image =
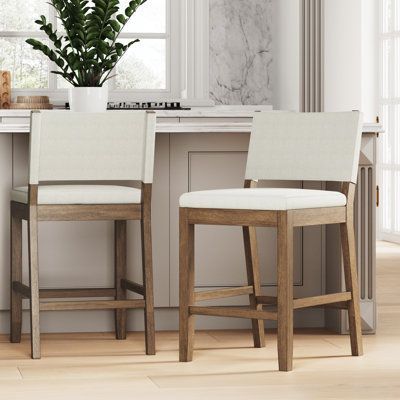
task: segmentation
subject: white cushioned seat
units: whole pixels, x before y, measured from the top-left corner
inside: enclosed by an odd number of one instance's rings
[[[273,188],[254,188],[246,189],[242,189],[236,189],[214,190],[191,192],[183,194],[180,198],[180,207],[193,208],[237,209],[260,210],[287,210],[330,207],[345,206],[347,201],[344,193],[329,191],[301,189]]]
[[[113,185],[50,185],[48,186],[39,186],[38,193],[38,204],[126,204],[140,204],[141,200],[141,190],[135,188]],[[28,186],[14,188],[11,192],[11,200],[22,203],[28,203]]]

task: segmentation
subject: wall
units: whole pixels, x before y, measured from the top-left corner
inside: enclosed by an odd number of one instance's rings
[[[272,11],[273,19],[272,23],[273,39],[273,51],[274,59],[272,71],[273,103],[274,109],[281,109],[298,111],[300,103],[300,39],[299,35],[300,29],[300,0],[272,0]]]
[[[210,0],[210,97],[217,104],[272,104],[272,63],[273,59],[272,48],[272,6],[273,0]]]
[[[325,0],[325,91],[324,98],[326,111],[359,110],[364,111],[364,122],[375,122],[375,118],[378,113],[378,76],[379,64],[378,39],[378,0]]]

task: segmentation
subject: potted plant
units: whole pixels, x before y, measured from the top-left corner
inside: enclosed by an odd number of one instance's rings
[[[41,41],[31,38],[25,41],[35,49],[45,54],[60,69],[50,72],[60,75],[73,86],[69,92],[69,102],[71,111],[94,112],[106,111],[108,98],[108,87],[106,82],[113,77],[112,72],[119,61],[130,47],[140,40],[136,39],[125,44],[117,40],[124,27],[135,12],[147,0],[131,0],[126,10],[120,10],[120,0],[50,0],[64,29],[62,34],[42,15],[35,23],[39,25],[41,30],[45,32],[52,44],[51,48]]]

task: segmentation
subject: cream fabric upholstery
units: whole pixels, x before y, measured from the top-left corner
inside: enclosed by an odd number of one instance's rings
[[[339,192],[335,192],[319,190],[270,188],[254,188],[250,189],[232,189],[191,192],[183,194],[180,198],[180,207],[193,208],[237,209],[256,210],[288,210],[312,208],[334,207],[346,205],[346,196]]]
[[[53,185],[51,186],[39,186],[38,193],[38,204],[127,204],[140,204],[141,200],[141,190],[134,188],[121,186],[103,185]],[[12,190],[11,195],[11,200],[14,201],[27,204],[28,200],[28,188],[26,187],[18,187]]]
[[[246,173],[246,179],[259,180],[304,180],[327,181],[343,181],[356,183],[361,142],[362,116],[359,112],[317,113],[302,113],[284,112],[278,113],[262,112],[254,114],[253,127],[250,142]]]
[[[29,183],[34,184],[43,181],[126,180],[141,180],[146,183],[152,183],[153,173],[156,117],[155,113],[143,111],[128,112],[124,111],[111,111],[104,113],[75,113],[68,111],[42,111],[32,113],[31,122],[30,151],[30,164]]]

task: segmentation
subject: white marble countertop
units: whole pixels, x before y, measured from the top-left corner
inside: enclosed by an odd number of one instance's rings
[[[220,105],[221,106],[199,107],[193,107],[189,110],[157,110],[156,113],[158,117],[171,118],[181,118],[188,117],[192,118],[199,117],[210,117],[221,118],[228,117],[251,118],[254,112],[259,111],[272,111],[273,109],[271,105],[250,106],[244,105],[228,105],[230,106]],[[0,110],[0,118],[4,117],[13,118],[22,118],[30,116],[31,110],[4,110]],[[126,112],[125,110],[120,112]]]
[[[157,124],[157,133],[223,133],[227,132],[238,133],[250,133],[252,125],[251,121],[237,121],[237,118],[250,119],[255,111],[272,111],[272,106],[216,106],[214,107],[194,107],[190,110],[186,110],[156,111],[158,117],[163,118],[163,121]],[[0,110],[0,119],[6,119],[6,121],[0,122],[0,133],[29,133],[29,123],[20,120],[30,117],[30,110]],[[236,118],[231,122],[223,122],[197,121],[186,122],[184,118]],[[384,131],[380,124],[366,123],[363,128],[363,133],[379,133]],[[179,122],[172,122],[165,121],[165,118],[179,118]],[[12,120],[15,119],[15,124]]]

